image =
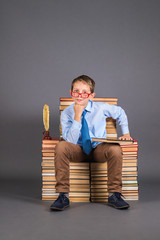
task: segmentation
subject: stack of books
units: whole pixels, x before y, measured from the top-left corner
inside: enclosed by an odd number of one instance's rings
[[[123,159],[122,178],[122,193],[128,201],[129,200],[138,200],[138,167],[137,163],[138,149],[138,143],[139,142],[135,141],[131,144],[121,144],[123,155]]]
[[[82,162],[78,163],[70,162],[70,189],[69,198],[71,202],[89,202],[90,200],[90,182],[89,167],[89,163],[87,162]]]
[[[123,156],[122,177],[122,193],[124,196],[126,200],[138,200],[138,194],[137,163],[137,159],[138,145],[137,141],[133,141],[135,142],[127,144],[122,143],[120,144],[122,148]],[[94,202],[107,202],[108,200],[108,190],[107,183],[108,179],[107,166],[107,162],[103,163],[96,163],[96,162],[91,164],[91,201]]]
[[[55,168],[54,164],[55,152],[55,147],[56,145],[59,141],[59,139],[53,139],[49,140],[42,140],[42,161],[41,165],[42,177],[42,200],[56,200],[58,195],[55,190],[56,179],[55,178]]]

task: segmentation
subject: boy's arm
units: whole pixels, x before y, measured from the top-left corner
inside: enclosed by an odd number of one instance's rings
[[[85,106],[77,104],[74,104],[74,111],[75,113],[74,120],[79,121],[77,122],[81,123],[81,116],[85,107]]]
[[[129,132],[128,121],[127,116],[124,110],[119,106],[112,105],[108,104],[106,104],[106,109],[105,107],[104,113],[106,117],[112,117],[112,118],[117,120],[119,125],[120,125],[121,129],[123,135],[120,137],[118,138],[121,140],[132,140],[132,139]]]
[[[72,143],[77,144],[78,140],[80,136],[81,130],[81,114],[73,114],[75,113],[75,109],[74,112],[69,112],[63,111],[61,115],[61,119],[62,135],[65,140]]]

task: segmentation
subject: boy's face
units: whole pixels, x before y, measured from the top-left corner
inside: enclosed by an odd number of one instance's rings
[[[80,95],[77,97],[73,97],[72,95],[73,101],[74,99],[75,104],[78,104],[86,107],[88,103],[88,101],[93,99],[95,95],[95,93],[91,93],[90,86],[87,84],[83,82],[79,81],[78,81],[74,83],[72,92],[83,93],[88,93],[90,94],[88,98],[82,98],[82,96]],[[71,94],[71,89],[70,92]]]

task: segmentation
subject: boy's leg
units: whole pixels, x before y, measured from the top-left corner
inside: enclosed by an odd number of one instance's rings
[[[55,154],[55,170],[56,184],[55,189],[56,187],[56,192],[59,192],[68,193],[70,189],[69,188],[70,184],[69,183],[69,163],[70,161],[75,162],[79,162],[84,161],[86,160],[86,156],[83,152],[81,147],[79,145],[75,144],[65,141],[61,141],[56,145]]]
[[[129,208],[129,204],[122,199],[124,198],[121,198],[122,194],[121,195],[122,189],[122,152],[121,147],[117,144],[112,144],[102,143],[97,146],[93,153],[94,157],[94,160],[100,162],[105,162],[107,159],[108,167],[108,189],[109,195],[108,200],[108,204],[118,209],[124,209]]]
[[[108,192],[117,192],[121,193],[122,191],[122,152],[121,148],[119,144],[115,144],[101,143],[94,149],[93,153],[93,157],[94,161],[99,162],[106,162],[107,160],[108,166]]]

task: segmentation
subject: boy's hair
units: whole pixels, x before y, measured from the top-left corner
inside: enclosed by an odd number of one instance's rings
[[[79,82],[83,82],[89,85],[90,87],[91,93],[94,93],[95,85],[95,81],[88,76],[86,75],[82,75],[78,77],[73,80],[71,86],[71,91],[73,91],[73,86],[76,82],[81,81]]]

